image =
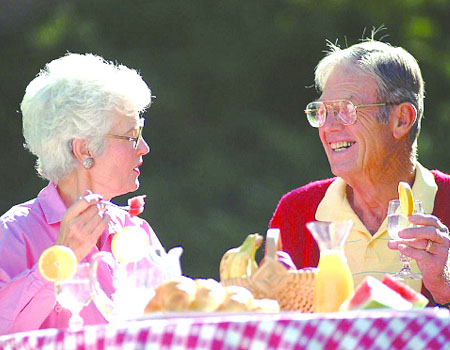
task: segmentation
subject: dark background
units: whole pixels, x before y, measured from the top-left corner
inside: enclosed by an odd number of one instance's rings
[[[316,179],[332,176],[316,131],[308,126],[303,111],[306,104],[319,96],[312,86],[314,68],[326,48],[326,38],[343,46],[354,44],[382,24],[387,28],[375,37],[407,49],[418,59],[426,84],[425,118],[419,142],[419,159],[426,167],[450,172],[448,133],[450,129],[450,53],[449,24],[450,2],[446,0],[383,0],[373,1],[349,0],[162,0],[148,1],[100,0],[0,0],[0,102],[2,165],[0,208],[2,213],[15,204],[33,198],[46,183],[34,171],[34,157],[24,150],[19,107],[26,86],[47,62],[70,52],[91,52],[139,70],[157,98],[146,114],[145,137],[153,149],[142,167],[140,194],[148,194],[146,209],[142,216],[149,221],[165,247],[184,246],[182,262],[184,273],[193,277],[217,277],[220,258],[227,249],[241,244],[248,233],[255,232],[265,234],[268,222],[279,199],[287,191]],[[124,204],[131,195],[115,200]]]

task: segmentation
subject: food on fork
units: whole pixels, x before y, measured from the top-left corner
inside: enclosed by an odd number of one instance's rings
[[[136,196],[129,199],[128,202],[129,208],[128,213],[129,211],[130,216],[137,216],[141,214],[144,210],[145,202],[146,195],[139,195],[141,196]]]

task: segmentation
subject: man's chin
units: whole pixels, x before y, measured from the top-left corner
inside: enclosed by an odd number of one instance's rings
[[[333,175],[341,178],[345,180],[352,177],[356,174],[356,171],[354,169],[347,166],[342,165],[344,164],[340,164],[338,165],[333,165],[330,167]]]

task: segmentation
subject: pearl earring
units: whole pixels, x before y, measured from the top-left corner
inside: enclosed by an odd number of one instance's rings
[[[92,168],[94,164],[94,159],[91,157],[86,158],[83,162],[83,167],[87,170],[88,170]]]

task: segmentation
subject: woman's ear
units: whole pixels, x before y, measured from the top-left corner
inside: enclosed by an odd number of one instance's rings
[[[81,165],[87,157],[88,158],[92,157],[92,155],[87,146],[87,140],[82,138],[74,138],[72,141],[72,151],[75,158],[76,158]]]
[[[411,128],[415,122],[417,117],[417,111],[414,105],[408,102],[404,102],[397,106],[396,107],[394,112],[391,116],[391,119],[393,131],[393,135],[396,139],[400,139],[409,134]]]

